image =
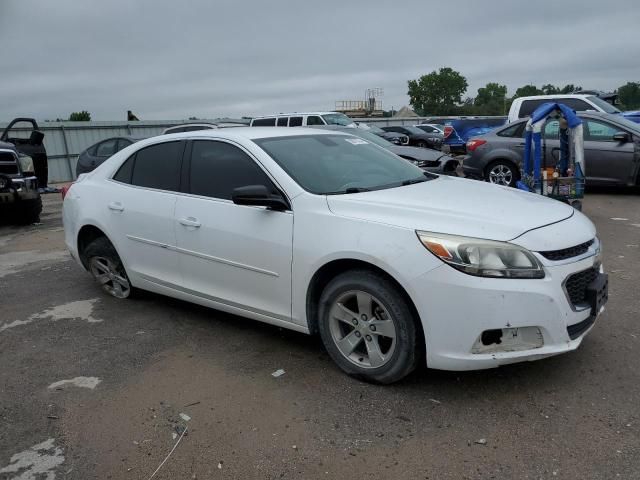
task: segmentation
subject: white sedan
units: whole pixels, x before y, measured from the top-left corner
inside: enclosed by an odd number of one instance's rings
[[[471,370],[542,358],[576,349],[607,301],[607,278],[601,266],[600,246],[594,226],[583,214],[558,201],[504,187],[427,173],[384,149],[346,133],[293,128],[238,128],[180,133],[149,138],[124,149],[72,185],[64,200],[65,241],[72,255],[110,295],[124,300],[141,288],[298,331],[320,335],[329,354],[342,370],[361,379],[382,383],[397,382],[422,362],[434,369]]]

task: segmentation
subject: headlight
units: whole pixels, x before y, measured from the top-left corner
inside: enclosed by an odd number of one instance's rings
[[[10,180],[6,177],[0,176],[0,190],[4,189],[8,187],[10,183]]]
[[[470,275],[497,278],[518,278],[535,279],[544,278],[545,274],[542,266],[532,253],[521,247],[508,243],[474,238],[417,231],[417,235],[421,242],[428,250],[450,266]]]
[[[19,156],[19,160],[21,167],[22,171],[25,173],[32,173],[35,171],[34,167],[34,163],[32,157],[25,155],[21,155]]]

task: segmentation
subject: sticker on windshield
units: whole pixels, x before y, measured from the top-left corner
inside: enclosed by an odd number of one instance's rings
[[[358,138],[348,138],[344,140],[354,145],[357,145],[368,144],[368,142],[362,139]]]

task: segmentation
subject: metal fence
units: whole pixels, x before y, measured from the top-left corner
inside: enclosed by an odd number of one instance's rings
[[[49,182],[54,183],[72,181],[75,177],[75,170],[78,155],[88,147],[106,138],[117,136],[149,137],[161,134],[165,128],[184,123],[184,120],[161,120],[159,121],[137,121],[133,122],[121,121],[63,122],[45,122],[39,123],[39,129],[45,134],[44,143],[48,156]],[[414,125],[423,121],[424,117],[392,118],[357,118],[353,120],[380,126],[403,125]],[[27,128],[21,123],[11,130],[11,136],[28,138],[31,128]],[[5,128],[8,122],[0,122],[0,132]],[[214,122],[219,120],[204,120],[198,120],[198,123]]]

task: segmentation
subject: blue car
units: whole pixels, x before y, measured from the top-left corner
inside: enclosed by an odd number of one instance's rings
[[[466,143],[470,138],[487,133],[505,124],[508,117],[488,117],[486,118],[470,118],[452,119],[444,121],[444,135],[442,151],[446,153],[466,154]]]

